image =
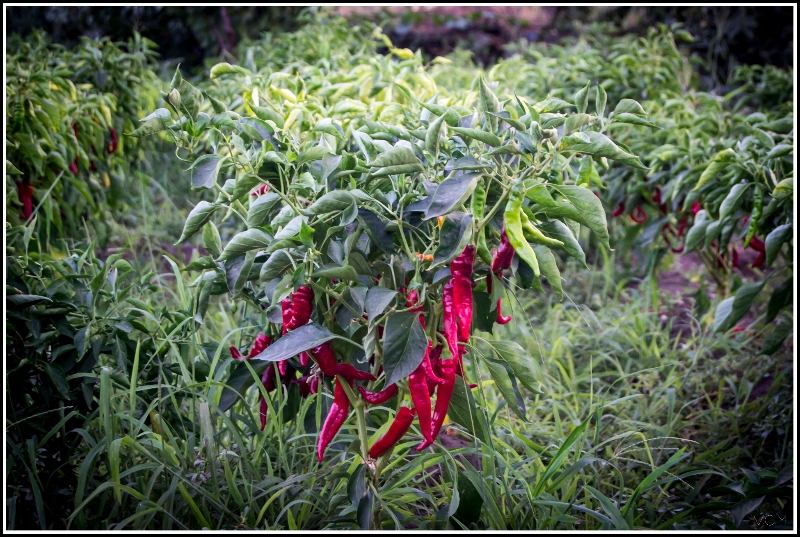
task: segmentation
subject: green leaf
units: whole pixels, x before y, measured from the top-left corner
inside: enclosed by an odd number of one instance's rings
[[[23,175],[23,173],[18,169],[9,160],[5,160],[6,164],[5,171],[6,175]]]
[[[281,277],[289,268],[293,266],[293,257],[288,250],[280,249],[273,252],[267,260],[265,261],[260,270],[259,279],[262,283],[268,282],[273,279]]]
[[[251,228],[266,225],[269,221],[269,215],[274,207],[281,199],[280,194],[269,192],[251,200],[247,216],[247,226]]]
[[[749,310],[757,296],[764,286],[766,282],[755,282],[742,285],[738,290],[735,296],[723,300],[718,306],[716,310],[713,327],[713,332],[718,332],[730,330]]]
[[[483,442],[487,443],[490,441],[484,416],[479,412],[474,398],[470,389],[462,377],[456,375],[455,384],[448,411],[448,416],[455,422],[462,426]],[[435,435],[439,431],[434,431]]]
[[[221,76],[228,74],[236,74],[251,75],[250,71],[242,67],[238,66],[232,65],[226,62],[222,62],[213,66],[210,70],[210,79],[213,80]]]
[[[790,277],[777,287],[774,290],[768,302],[767,311],[765,322],[768,323],[772,322],[776,317],[780,310],[791,305],[793,301],[793,277]]]
[[[313,273],[312,277],[316,278],[335,279],[358,282],[359,280],[359,275],[353,267],[349,265],[340,266],[338,265],[325,265]]]
[[[308,162],[319,160],[323,159],[324,157],[333,154],[327,147],[323,146],[315,146],[300,154],[299,158],[297,160],[297,165],[299,166]]]
[[[424,220],[426,220],[447,214],[461,206],[471,196],[475,189],[479,180],[484,175],[480,172],[475,172],[471,173],[461,173],[447,179],[441,183],[432,195],[432,200],[426,211]]]
[[[250,274],[256,254],[256,251],[248,251],[245,255],[239,273],[234,282],[233,288],[231,289],[233,297],[237,297],[241,294],[245,284],[249,279]]]
[[[292,239],[298,236],[302,228],[303,223],[307,220],[308,217],[299,215],[294,217],[279,231],[275,234],[275,239],[279,240]]]
[[[539,228],[547,235],[552,238],[559,240],[563,243],[562,248],[571,256],[579,260],[586,267],[585,254],[575,236],[566,224],[558,220],[551,220],[546,222],[538,223]]]
[[[152,117],[146,121],[139,127],[132,132],[127,134],[129,136],[138,138],[151,135],[163,131],[167,129],[165,121],[159,117]]]
[[[591,229],[595,234],[600,242],[607,247],[609,247],[608,237],[608,229],[605,212],[600,199],[596,197],[592,191],[586,188],[575,186],[560,185],[553,187],[559,192],[565,196],[571,203],[575,211],[567,211],[569,214],[564,215],[585,225]],[[547,210],[546,214],[550,214],[551,210]]]
[[[425,142],[426,150],[434,156],[434,159],[438,159],[440,142],[441,132],[445,116],[441,115],[430,125],[427,131]]]
[[[632,99],[622,99],[615,108],[614,112],[614,116],[626,113],[643,116],[646,115],[644,110],[640,104],[636,101]]]
[[[565,461],[573,447],[579,438],[583,438],[583,435],[594,414],[592,413],[577,427],[570,433],[549,463],[535,485],[533,493],[535,497],[539,497],[550,479],[552,478]],[[581,446],[576,446],[576,451],[580,452]]]
[[[614,505],[612,501],[596,489],[586,484],[586,488],[594,498],[599,501],[605,513],[608,514],[611,519],[616,530],[630,530],[629,526],[619,509]]]
[[[689,230],[686,237],[685,248],[684,254],[692,251],[703,241],[706,236],[707,229],[712,222],[713,221],[707,220],[707,214],[705,210],[701,210],[696,214],[694,225]]]
[[[228,243],[219,259],[221,261],[234,257],[252,250],[262,249],[267,247],[273,239],[267,232],[260,228],[251,228],[235,235]]]
[[[394,148],[379,155],[370,165],[371,168],[381,168],[408,165],[419,171],[425,171],[411,148],[404,146],[400,146]]]
[[[213,154],[202,156],[195,161],[189,169],[192,171],[192,189],[207,188],[213,188],[217,181],[217,177],[222,165],[228,158]]]
[[[373,286],[366,293],[366,297],[364,302],[369,322],[373,322],[379,315],[383,313],[385,309],[394,299],[398,292],[389,289],[377,286]]]
[[[607,102],[607,95],[604,89],[598,84],[596,87],[597,89],[595,103],[596,113],[600,118],[604,114]]]
[[[418,319],[419,313],[402,312],[394,314],[388,317],[385,327],[385,331],[383,348],[384,352],[384,366],[386,377],[385,386],[389,386],[406,377],[417,369],[423,359],[427,345],[427,338]]]
[[[599,157],[605,157],[612,160],[617,160],[634,168],[641,169],[648,169],[636,156],[628,153],[619,148],[614,142],[604,135],[593,131],[588,131],[564,137],[561,140],[562,147],[579,152],[580,153],[593,155]]]
[[[733,186],[728,194],[723,200],[719,210],[719,219],[724,220],[729,215],[734,213],[738,209],[742,202],[746,189],[753,183],[740,183]]]
[[[782,200],[793,196],[794,185],[794,181],[793,177],[788,177],[788,178],[781,180],[776,186],[772,193],[773,197],[778,200]]]
[[[351,207],[357,201],[355,197],[351,192],[344,190],[334,190],[321,197],[310,206],[301,212],[306,216],[325,214],[344,211]]]
[[[765,240],[766,260],[766,267],[771,266],[780,251],[783,244],[791,240],[793,236],[793,224],[786,224],[777,227],[767,235]]]
[[[589,97],[589,89],[591,84],[592,83],[588,82],[585,87],[581,89],[575,94],[574,101],[578,109],[579,115],[585,113],[588,107]]]
[[[474,139],[482,142],[492,147],[498,147],[502,145],[502,140],[494,134],[479,129],[456,127],[449,127],[452,131],[460,136]]]
[[[709,161],[708,165],[702,173],[697,183],[693,189],[693,191],[697,191],[705,185],[719,176],[723,170],[727,168],[730,163],[734,162],[736,158],[736,154],[733,149],[729,148],[719,152]]]
[[[786,144],[779,144],[772,148],[769,152],[766,157],[769,158],[779,158],[791,154],[793,151],[793,146]]]
[[[329,118],[323,118],[314,126],[314,131],[320,132],[324,132],[333,136],[339,139],[344,139],[344,134],[342,129],[339,125],[335,123]]]
[[[787,322],[783,322],[778,324],[764,339],[760,352],[767,355],[771,355],[780,350],[786,337],[792,332],[793,327],[791,323]]]
[[[205,201],[200,201],[190,212],[184,225],[182,233],[176,245],[184,242],[202,229],[205,224],[210,221],[214,212],[219,206]]]
[[[222,249],[221,239],[218,230],[213,222],[209,222],[204,225],[201,240],[201,244],[215,259],[221,255]]]
[[[472,236],[473,218],[471,214],[460,212],[453,212],[446,216],[439,234],[439,244],[434,254],[434,258],[431,268],[444,264],[449,262],[462,252]]]
[[[759,126],[764,130],[774,132],[778,134],[789,134],[794,127],[794,117],[784,117],[779,119],[762,124]]]
[[[649,127],[652,128],[660,128],[659,126],[636,115],[629,113],[622,113],[618,115],[616,113],[613,117],[613,123],[617,123],[630,124]]]
[[[575,107],[575,105],[558,98],[550,98],[552,99],[547,99],[538,103],[534,104],[534,108],[538,113],[542,114],[554,112],[564,109],[564,108]]]
[[[525,414],[524,405],[520,405],[521,401],[518,402],[516,393],[512,385],[512,381],[506,368],[509,367],[504,361],[497,361],[484,356],[484,362],[495,384],[511,410],[523,421],[527,421]]]
[[[547,246],[535,244],[533,247],[540,269],[541,275],[545,277],[555,292],[559,300],[563,300],[563,292],[561,279],[559,270],[556,263],[555,257],[552,252]]]
[[[580,114],[575,114],[568,117],[564,125],[564,135],[567,135],[590,123],[594,118],[594,116],[584,113],[578,113]]]
[[[521,347],[518,343],[510,341],[489,341],[490,345],[499,358],[507,362],[513,371],[516,378],[529,390],[534,393],[542,393],[537,387],[538,381],[534,362],[526,350]]]

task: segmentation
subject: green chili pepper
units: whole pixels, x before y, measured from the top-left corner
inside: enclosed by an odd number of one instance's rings
[[[750,242],[756,233],[763,209],[763,193],[759,185],[756,182],[754,194],[753,207],[749,221],[748,228],[744,243],[744,248],[747,248]]]
[[[521,209],[526,190],[521,178],[516,181],[511,190],[510,196],[505,209],[504,215],[505,229],[510,243],[522,260],[526,262],[531,268],[538,279],[540,275],[539,265],[535,253],[525,238],[523,231],[521,216]]]
[[[475,189],[472,195],[471,204],[471,211],[475,220],[479,221],[483,219],[485,210],[486,191],[483,184],[483,180],[479,180]],[[480,258],[487,264],[491,264],[491,254],[486,243],[485,232],[485,226],[478,231],[477,246],[477,252]]]
[[[527,240],[534,243],[551,247],[563,247],[563,242],[546,236],[537,228],[532,223],[527,213],[531,211],[529,208],[523,206],[521,216],[522,226],[524,234]]]

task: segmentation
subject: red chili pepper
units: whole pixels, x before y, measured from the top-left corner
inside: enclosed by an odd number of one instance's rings
[[[507,235],[503,226],[501,230],[501,239],[499,247],[493,250],[492,255],[491,271],[497,274],[502,272],[502,270],[510,268],[514,255],[515,251],[513,247],[510,243]]]
[[[737,268],[738,268],[739,264],[739,256],[738,249],[734,246],[732,250],[732,258],[731,263],[732,267]]]
[[[679,254],[683,253],[684,249],[685,249],[685,245],[681,245],[680,247],[673,247],[669,249],[674,253]]]
[[[746,227],[750,218],[750,217],[749,213],[748,215],[745,215],[742,222],[741,227],[744,228]]]
[[[22,218],[26,221],[31,215],[33,210],[32,203],[33,188],[30,183],[19,181],[17,183],[18,197],[23,206],[22,212],[20,213]]]
[[[747,330],[746,329],[746,327],[744,327],[738,326],[740,327],[735,327],[732,332],[735,333],[736,333]]]
[[[506,317],[503,316],[501,306],[501,299],[497,299],[497,310],[496,323],[502,325],[506,324],[512,320],[512,316],[510,315]]]
[[[764,253],[765,253],[765,243],[755,236],[753,236],[748,246],[759,252]]]
[[[262,195],[268,192],[269,190],[269,184],[262,184],[262,185],[256,188],[252,191],[250,195],[253,196],[257,196]]]
[[[371,458],[376,459],[397,443],[406,433],[410,427],[415,415],[415,410],[404,406],[399,409],[399,411],[386,434],[376,441],[370,449],[368,454]]]
[[[427,383],[430,394],[434,392],[435,388],[438,383],[444,383],[444,379],[442,379],[435,374],[438,369],[439,361],[443,348],[442,344],[432,349],[429,355],[429,359],[431,368],[431,375],[428,376]],[[434,381],[434,377],[439,380]]]
[[[291,384],[298,384],[299,390],[301,397],[306,398],[311,394],[315,394],[317,389],[318,383],[318,377],[312,377],[308,375],[305,375],[300,378],[291,380]]]
[[[118,140],[116,132],[114,128],[110,129],[111,141],[107,143],[107,151],[110,155],[117,151],[118,147]]]
[[[443,330],[448,346],[453,358],[458,358],[458,330],[456,314],[453,295],[454,283],[453,278],[444,286],[442,295],[443,305]]]
[[[70,171],[74,174],[77,175],[78,171],[77,164],[78,166],[78,157],[76,156],[74,160],[69,166]]]
[[[314,296],[313,290],[309,287],[305,286],[301,286],[292,295],[292,316],[290,329],[295,329],[308,323],[310,319],[312,311],[312,303]]]
[[[641,206],[637,206],[635,210],[630,215],[632,220],[637,223],[641,223],[645,222],[647,218],[647,214]]]
[[[426,440],[417,447],[417,451],[421,451],[433,443],[439,432],[449,408],[449,403],[453,393],[455,384],[455,375],[458,359],[442,360],[439,365],[439,372],[445,382],[436,388],[437,398],[430,429],[433,440]]]
[[[262,375],[261,380],[266,392],[269,393],[275,390],[277,386],[274,369],[270,363]],[[267,400],[262,395],[260,409],[261,431],[265,429],[267,419],[268,407]]]
[[[682,238],[683,235],[688,224],[688,220],[685,216],[684,218],[680,220],[679,224],[677,237],[678,239]]]
[[[445,380],[437,376],[435,372],[435,367],[431,359],[431,355],[435,353],[430,340],[424,356],[420,365],[425,373],[427,378],[436,384],[443,384]],[[438,363],[438,357],[441,353],[442,348],[440,345],[436,354],[436,359]]]
[[[472,285],[472,277],[475,249],[475,245],[467,245],[462,253],[452,261],[451,266],[452,281],[454,282],[453,291],[453,297],[458,326],[458,335],[459,341],[465,342],[469,340],[470,336],[472,317],[472,304],[473,300]]]
[[[624,201],[620,202],[616,209],[613,211],[612,216],[614,217],[618,217],[624,213],[625,209],[625,205]]]
[[[348,397],[338,378],[335,380],[334,393],[334,401],[326,418],[321,429],[317,449],[317,457],[319,462],[323,462],[324,451],[334,438],[346,420],[349,412],[350,402]],[[348,381],[351,386],[352,388],[352,381]]]
[[[761,266],[765,261],[767,255],[763,252],[759,252],[758,256],[757,257],[751,265],[752,268],[757,268]]]
[[[701,209],[701,207],[699,201],[695,201],[693,204],[692,208],[692,212],[693,216],[696,216],[697,214]]]
[[[371,405],[383,404],[397,395],[399,391],[396,384],[393,384],[378,392],[369,392],[361,386],[358,386],[358,389],[365,401]]]
[[[378,379],[370,372],[359,370],[352,365],[347,363],[342,364],[337,364],[336,369],[336,374],[341,376],[349,380],[370,381],[374,381]]]
[[[432,422],[431,407],[431,396],[427,382],[427,376],[421,364],[416,370],[409,375],[408,380],[409,389],[414,406],[419,416],[420,428],[424,437],[426,442],[433,442],[430,427]]]
[[[284,335],[291,329],[292,321],[292,302],[291,298],[287,296],[287,297],[283,299],[281,303],[282,315],[282,335]]]
[[[315,359],[322,373],[327,376],[335,376],[337,371],[337,365],[335,355],[332,348],[328,342],[326,342],[315,348],[310,351],[311,356]]]
[[[73,123],[72,125],[72,129],[75,137],[77,138],[78,136],[78,125],[77,123]]]
[[[409,312],[423,312],[424,310],[423,306],[421,305],[414,307],[419,301],[419,296],[417,290],[413,290],[408,293],[406,298],[407,302],[407,306],[410,308]],[[426,326],[425,319],[425,315],[419,315],[419,320],[424,330]]]
[[[229,349],[233,358],[240,361],[242,360],[242,357],[238,349],[234,346],[230,346]]]

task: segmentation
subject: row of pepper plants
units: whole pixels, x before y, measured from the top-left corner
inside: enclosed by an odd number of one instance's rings
[[[38,214],[38,231],[46,244],[53,239],[83,237],[88,229],[103,242],[109,237],[108,220],[124,211],[128,198],[129,164],[142,156],[136,140],[122,135],[133,130],[140,114],[140,104],[151,107],[157,97],[157,78],[154,72],[154,44],[138,34],[127,43],[115,43],[107,38],[96,40],[85,38],[72,50],[50,42],[44,34],[36,33],[24,40],[15,35],[6,49],[6,219],[14,225],[28,223]],[[63,246],[55,241],[53,245],[63,250]]]
[[[380,477],[395,449],[423,451],[436,441],[447,416],[473,431],[489,431],[474,406],[465,356],[486,366],[510,408],[524,419],[522,387],[537,390],[530,357],[517,343],[478,336],[512,320],[501,311],[517,286],[564,294],[557,259],[570,256],[586,263],[578,238],[581,224],[592,230],[598,241],[608,247],[607,221],[600,198],[588,188],[598,166],[621,165],[644,168],[639,159],[605,134],[611,124],[645,122],[642,105],[628,98],[607,110],[605,91],[587,85],[569,102],[557,97],[538,101],[515,95],[497,95],[484,79],[476,77],[471,89],[455,88],[450,94],[432,80],[418,54],[392,47],[388,56],[364,55],[364,61],[346,71],[328,71],[329,65],[296,63],[279,71],[266,67],[255,71],[222,62],[211,69],[211,82],[203,92],[176,73],[161,107],[145,118],[133,137],[164,133],[175,142],[177,155],[187,163],[193,188],[212,196],[190,211],[179,243],[197,236],[209,254],[186,267],[201,272],[197,280],[196,320],[201,323],[211,295],[229,293],[233,301],[262,312],[261,331],[246,354],[231,346],[231,359],[210,374],[221,383],[211,395],[222,412],[232,408],[256,429],[276,410],[270,392],[284,386],[298,397],[333,391],[333,401],[318,431],[317,458],[324,461],[342,424],[354,418],[360,439],[355,449],[366,469],[357,505],[367,525],[383,483]],[[395,399],[394,415],[370,437],[365,414]],[[597,113],[586,113],[591,99]]]
[[[646,272],[653,276],[669,252],[680,255],[696,252],[717,287],[717,295],[723,299],[714,314],[712,331],[726,331],[736,326],[769,283],[770,292],[764,322],[769,323],[791,309],[793,281],[794,118],[792,73],[771,67],[741,66],[724,89],[702,92],[692,64],[703,64],[697,57],[689,58],[678,45],[692,39],[686,31],[661,25],[642,37],[612,38],[604,25],[588,29],[577,42],[560,46],[527,45],[510,47],[518,54],[495,65],[486,75],[507,90],[534,96],[550,95],[566,99],[592,79],[607,91],[609,104],[628,98],[641,98],[648,120],[614,125],[611,132],[616,144],[641,158],[647,168],[619,167],[603,169],[593,184],[601,195],[610,225],[611,246],[619,252],[644,254]],[[783,315],[763,342],[762,352],[775,352],[791,331],[791,318]],[[455,69],[469,73],[464,65],[437,66],[432,73],[436,81],[451,78]],[[749,247],[758,254],[748,267],[739,263],[739,254]],[[742,269],[757,269],[751,282],[742,283]]]

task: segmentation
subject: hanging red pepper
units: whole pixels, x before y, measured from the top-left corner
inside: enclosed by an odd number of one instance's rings
[[[701,209],[701,207],[699,201],[695,201],[692,206],[692,212],[693,216],[696,216],[697,214]]]
[[[612,216],[614,217],[618,217],[624,213],[625,209],[625,202],[623,201],[624,202],[620,202],[616,209],[613,211]]]
[[[378,439],[369,450],[369,456],[375,460],[397,443],[406,433],[410,427],[415,415],[415,410],[404,406],[400,409],[385,435]]]
[[[300,378],[291,380],[291,384],[297,384],[299,388],[300,395],[304,398],[308,397],[310,394],[314,394],[317,392],[318,382],[318,377],[316,376],[305,375]]]
[[[765,243],[755,236],[753,236],[748,246],[759,252],[758,256],[751,265],[752,268],[757,268],[761,266],[766,261]]]
[[[429,354],[429,359],[431,370],[431,374],[428,376],[427,383],[430,394],[434,392],[436,385],[444,383],[444,380],[437,376],[436,371],[438,371],[439,361],[443,348],[442,344],[434,347]],[[434,377],[439,380],[434,381]]]
[[[107,143],[107,151],[110,155],[117,151],[118,147],[118,140],[116,131],[112,128],[110,131],[111,141]]]
[[[76,156],[74,160],[69,166],[70,171],[74,174],[77,175],[78,171],[78,166],[77,168],[78,162],[78,157]]]
[[[250,195],[253,196],[257,196],[262,195],[268,192],[269,190],[269,184],[262,184],[262,185],[256,188],[252,191]]]
[[[324,451],[334,438],[346,420],[349,412],[350,402],[344,389],[337,378],[335,382],[334,391],[334,401],[326,418],[321,429],[317,449],[317,457],[319,462],[323,462]],[[352,381],[348,381],[348,382],[352,388]]]
[[[431,445],[437,436],[446,416],[449,407],[449,403],[453,393],[455,384],[456,369],[458,361],[457,359],[452,359],[448,360],[442,360],[439,365],[439,374],[446,381],[436,388],[437,398],[430,429],[432,441],[427,439],[419,446],[416,451],[420,451]]]
[[[406,298],[407,302],[407,307],[409,307],[411,312],[423,312],[424,310],[422,305],[417,305],[419,300],[419,296],[417,290],[413,290],[408,293]],[[426,326],[424,314],[419,316],[419,320],[424,330]],[[414,307],[416,305],[418,306]]]
[[[262,383],[266,392],[269,393],[275,390],[277,386],[274,368],[270,363],[262,375]],[[266,398],[262,395],[260,407],[260,411],[261,431],[265,429],[267,419],[268,407]]]
[[[454,282],[453,291],[453,297],[458,326],[458,340],[464,342],[469,341],[472,318],[472,304],[473,300],[472,287],[472,277],[475,249],[474,245],[467,245],[462,253],[452,261],[451,266],[452,281]]]
[[[641,206],[637,206],[633,213],[630,215],[632,220],[637,223],[642,223],[646,221],[647,217],[646,213]]]
[[[25,221],[30,217],[33,211],[32,202],[33,188],[31,184],[23,181],[17,182],[18,197],[23,206],[22,212],[19,214]]]
[[[688,223],[688,221],[686,217],[685,217],[679,221],[678,232],[677,237],[678,239],[682,238]]]
[[[458,357],[458,327],[453,295],[454,283],[453,278],[444,286],[442,295],[443,303],[443,330],[450,352],[454,359]]]
[[[378,392],[369,392],[361,386],[357,387],[363,399],[371,405],[383,404],[396,396],[399,391],[396,384],[393,384]]]
[[[271,343],[271,337],[267,336],[263,333],[259,333],[255,340],[250,352],[247,357],[249,359],[254,357],[258,355],[264,351]]]
[[[502,325],[506,324],[512,320],[512,316],[510,315],[506,317],[503,316],[501,306],[501,299],[497,299],[497,308],[496,323]]]
[[[733,268],[738,268],[739,264],[739,258],[738,249],[734,246],[732,250],[732,257],[731,264]]]
[[[292,295],[292,316],[290,329],[295,329],[305,325],[310,321],[312,310],[312,303],[314,296],[313,290],[307,286],[301,286]]]
[[[514,255],[515,251],[513,247],[510,243],[504,227],[503,225],[500,236],[501,240],[498,248],[492,250],[492,258],[491,271],[497,274],[501,273],[502,270],[510,268]]]
[[[359,370],[350,364],[338,364],[333,350],[329,342],[326,342],[321,345],[311,350],[311,354],[315,359],[324,375],[331,376],[340,375],[349,380],[366,380],[373,381],[377,380],[375,376],[368,372]]]

